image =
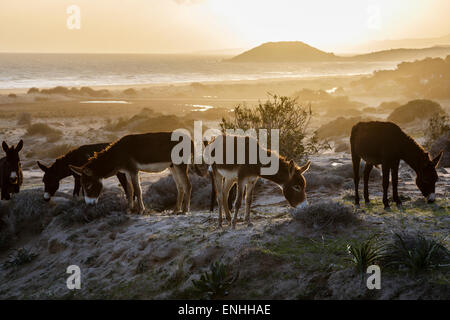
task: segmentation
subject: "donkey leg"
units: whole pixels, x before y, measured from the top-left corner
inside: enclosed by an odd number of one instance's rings
[[[190,203],[192,188],[192,186],[189,179],[188,172],[188,167],[185,165],[180,165],[178,166],[174,166],[174,171],[178,172],[177,173],[180,184],[183,191],[181,201],[182,213],[184,213],[189,212],[190,208]]]
[[[127,179],[125,174],[124,174],[120,172],[116,174],[116,176],[118,179],[121,186],[124,190],[125,194],[128,200],[128,195],[129,191],[127,187],[128,185]]]
[[[211,181],[211,188],[210,205],[210,211],[211,213],[214,209],[215,204],[216,200],[216,193],[214,177],[213,173],[210,171],[209,173]]]
[[[232,219],[231,217],[229,205],[229,194],[231,189],[235,183],[235,180],[231,179],[225,179],[225,180],[222,192],[222,201],[226,217],[227,220],[230,224]]]
[[[382,183],[383,187],[383,202],[385,210],[390,208],[388,198],[389,179],[390,167],[388,163],[384,163],[383,165],[382,163],[382,171],[383,179]]]
[[[238,214],[241,204],[244,190],[245,186],[244,182],[238,178],[236,194],[236,198],[234,208],[234,216],[232,222],[232,228],[235,229],[236,227],[237,222]]]
[[[74,175],[74,184],[73,197],[78,197],[80,192],[81,186],[81,179],[78,175]]]
[[[128,206],[127,213],[131,213],[133,212],[135,208],[134,201],[134,189],[131,176],[128,172],[125,176],[126,177],[127,193],[126,191]]]
[[[257,180],[256,178],[254,181],[249,181],[251,182],[247,183],[246,190],[246,195],[245,202],[246,206],[245,211],[246,209],[245,216],[245,221],[246,221],[248,226],[252,226],[252,224],[250,221],[250,213],[252,201],[254,187],[255,187]]]
[[[181,212],[181,208],[183,197],[183,190],[179,176],[179,174],[177,170],[176,171],[173,165],[170,169],[171,172],[176,185],[177,191],[177,199],[175,208],[173,212],[175,214]]]
[[[402,204],[398,194],[398,172],[399,162],[401,161],[397,161],[392,165],[391,172],[392,180],[393,196],[393,200],[396,202],[397,206],[401,206]]]
[[[142,197],[142,190],[140,185],[140,181],[139,172],[134,172],[136,173],[131,174],[131,179],[133,186],[135,196],[136,194],[137,200],[138,210],[138,214],[144,214],[145,210],[145,208]]]
[[[365,203],[368,204],[370,203],[368,187],[369,177],[370,177],[370,173],[373,167],[373,165],[366,162],[364,169],[364,195]]]
[[[359,180],[360,176],[359,174],[360,168],[360,164],[361,158],[353,154],[352,153],[352,158],[353,170],[354,178],[355,198],[355,205],[359,207],[359,199],[360,201],[358,189],[359,185]]]
[[[223,184],[223,177],[215,170],[213,174],[214,174],[215,189],[216,193],[216,197],[218,205],[219,216],[218,221],[218,227],[221,228],[223,219],[222,214],[223,204],[222,206],[223,200],[222,196],[223,196],[222,190]]]

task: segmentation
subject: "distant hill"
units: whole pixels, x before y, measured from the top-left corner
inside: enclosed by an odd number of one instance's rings
[[[412,60],[423,59],[429,57],[444,57],[450,54],[450,46],[436,46],[436,47],[417,49],[395,49],[379,51],[366,54],[357,55],[347,58],[353,61],[407,61]]]
[[[330,61],[340,59],[332,53],[327,53],[302,42],[296,41],[290,42],[268,42],[245,52],[230,59],[233,62],[309,62]]]
[[[380,51],[370,53],[351,56],[338,56],[332,53],[325,52],[299,41],[293,41],[291,42],[269,42],[244,52],[230,59],[231,62],[314,62],[337,61],[408,61],[427,58],[425,57],[444,57],[450,53],[450,46],[445,46],[417,49],[396,49]]]
[[[394,39],[392,40],[384,40],[372,41],[349,48],[352,52],[360,52],[375,51],[388,50],[400,48],[410,48],[412,49],[425,48],[437,46],[450,46],[450,34],[448,34],[440,37],[420,38]]]

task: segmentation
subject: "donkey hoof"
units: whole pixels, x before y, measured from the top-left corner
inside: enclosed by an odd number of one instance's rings
[[[249,222],[247,223],[247,227],[253,227],[253,223]]]

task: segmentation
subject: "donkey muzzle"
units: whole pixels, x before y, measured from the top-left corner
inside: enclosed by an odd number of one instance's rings
[[[428,195],[427,200],[428,203],[433,203],[435,200],[435,193],[430,193],[432,194]]]
[[[96,205],[98,200],[98,198],[93,198],[86,196],[85,197],[85,203],[88,205]]]
[[[18,178],[17,173],[13,171],[14,172],[11,172],[10,178],[10,182],[14,184],[16,184],[18,182]]]
[[[48,201],[46,202],[50,201],[51,197],[49,193],[47,192],[45,192],[43,197],[45,201]]]

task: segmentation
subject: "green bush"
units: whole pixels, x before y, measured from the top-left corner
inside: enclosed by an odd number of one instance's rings
[[[238,278],[238,274],[232,276],[229,271],[230,267],[221,263],[217,261],[210,265],[210,272],[204,272],[201,276],[199,280],[192,280],[195,290],[203,296],[203,298],[212,299],[222,297],[227,295],[228,291],[231,286]]]
[[[384,245],[380,241],[376,235],[375,235],[362,242],[355,242],[347,245],[347,250],[350,257],[350,261],[354,266],[357,271],[361,273],[365,273],[367,269],[370,265],[378,264],[382,260],[384,256]]]
[[[271,138],[270,129],[279,129],[279,140],[280,154],[289,158],[300,160],[305,158],[310,154],[316,153],[321,150],[329,147],[327,143],[319,143],[316,135],[308,135],[309,124],[312,118],[312,111],[310,107],[308,108],[299,105],[295,99],[289,97],[273,95],[265,102],[260,104],[255,108],[250,108],[240,105],[234,109],[234,113],[231,119],[227,119],[223,118],[220,125],[223,132],[227,129],[241,129],[245,131],[249,129],[268,129],[267,145],[271,146]]]
[[[435,239],[427,238],[421,234],[402,234],[396,233],[393,240],[387,247],[384,259],[384,264],[388,267],[393,267],[397,269],[401,269],[403,268],[415,274],[435,269],[447,268],[448,269],[450,261],[450,251],[444,246],[442,242]]]

